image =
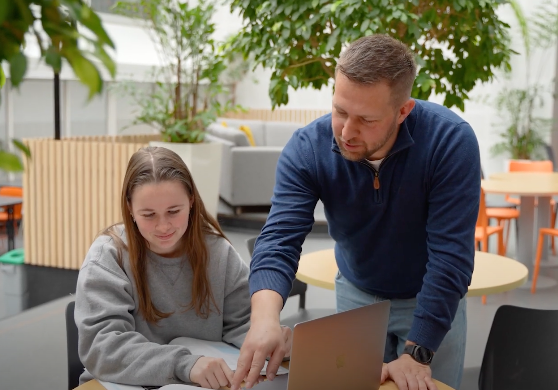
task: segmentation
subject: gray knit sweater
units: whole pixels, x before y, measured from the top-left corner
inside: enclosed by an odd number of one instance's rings
[[[169,317],[156,323],[147,323],[138,311],[138,296],[127,253],[123,250],[123,269],[117,264],[117,250],[113,239],[107,236],[100,236],[93,242],[79,273],[76,295],[75,318],[79,333],[79,356],[86,369],[80,379],[80,384],[94,378],[106,381],[134,385],[145,385],[160,386],[173,383],[189,383],[190,370],[200,356],[191,355],[186,346],[168,345],[176,337],[187,337],[215,341],[224,341],[240,347],[249,328],[250,302],[248,287],[248,267],[227,240],[209,234],[206,238],[209,252],[208,276],[214,297],[219,307],[220,315],[213,306],[210,316],[206,319],[199,318],[193,309],[185,309],[191,302],[192,269],[186,258],[168,259],[149,252],[147,269],[148,281],[151,297],[155,307],[164,312],[175,312]],[[120,228],[122,240],[126,242],[124,230]]]

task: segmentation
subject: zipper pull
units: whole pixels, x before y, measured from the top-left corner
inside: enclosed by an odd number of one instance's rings
[[[378,190],[380,187],[379,176],[378,172],[374,172],[375,176],[374,181],[374,189]]]

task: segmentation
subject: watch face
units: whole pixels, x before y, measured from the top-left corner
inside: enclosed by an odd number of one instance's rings
[[[432,358],[433,353],[429,350],[425,348],[418,346],[415,349],[415,354],[416,360],[422,363],[426,364],[430,362]]]

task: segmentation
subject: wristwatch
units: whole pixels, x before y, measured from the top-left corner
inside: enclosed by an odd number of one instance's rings
[[[432,351],[426,348],[419,345],[406,345],[402,353],[409,354],[416,361],[422,364],[429,365],[431,364],[434,354]]]

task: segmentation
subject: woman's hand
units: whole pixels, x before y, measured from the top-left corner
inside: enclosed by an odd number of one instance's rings
[[[222,358],[200,357],[190,371],[190,381],[199,384],[202,388],[217,389],[231,385],[234,373],[228,366]]]

